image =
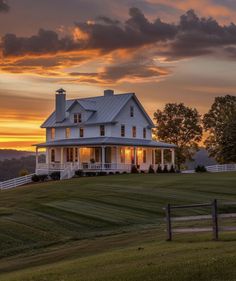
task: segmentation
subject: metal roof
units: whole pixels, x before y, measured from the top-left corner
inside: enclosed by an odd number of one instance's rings
[[[66,139],[50,141],[43,143],[35,145],[35,146],[40,147],[46,147],[67,146],[84,146],[103,145],[108,145],[129,146],[137,146],[146,147],[167,148],[173,148],[177,147],[175,145],[162,142],[159,142],[151,140],[125,138],[107,137],[96,137],[92,138],[88,138],[70,139]]]
[[[75,102],[77,102],[86,110],[94,111],[88,120],[84,124],[86,125],[108,123],[112,123],[116,117],[128,101],[132,98],[134,98],[140,108],[143,112],[145,116],[151,127],[155,127],[152,121],[138,100],[134,93],[127,93],[125,94],[118,94],[110,96],[101,96],[88,98],[69,100],[66,101],[66,111],[69,111]],[[42,128],[51,127],[56,127],[73,126],[68,117],[61,123],[56,123],[56,116],[54,111],[49,117],[41,126]]]

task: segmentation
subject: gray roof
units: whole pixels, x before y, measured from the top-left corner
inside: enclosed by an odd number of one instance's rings
[[[110,96],[101,96],[88,98],[69,100],[66,101],[66,112],[70,109],[75,102],[77,102],[86,110],[94,111],[88,120],[82,124],[88,125],[108,123],[112,123],[116,117],[128,101],[132,98],[134,98],[140,108],[143,112],[145,116],[151,127],[155,127],[152,121],[138,100],[134,93],[127,93],[125,94],[117,94]],[[56,123],[56,115],[54,111],[49,117],[41,126],[42,128],[51,127],[77,126],[71,123],[68,117],[61,123]]]
[[[88,138],[70,139],[66,139],[50,141],[36,145],[37,147],[41,147],[70,146],[85,146],[102,145],[106,145],[135,146],[163,148],[174,148],[177,146],[163,142],[159,142],[151,140],[125,138],[109,137],[95,137],[93,138]]]

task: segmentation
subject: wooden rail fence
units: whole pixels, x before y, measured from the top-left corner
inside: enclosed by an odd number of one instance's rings
[[[21,186],[32,182],[32,176],[35,174],[32,174],[28,175],[16,178],[11,179],[6,181],[0,182],[0,190],[3,190],[18,187],[16,186]]]
[[[218,202],[215,198],[211,203],[196,204],[188,205],[181,205],[177,206],[169,204],[164,208],[166,215],[167,240],[167,241],[171,241],[173,237],[173,233],[193,233],[208,232],[212,232],[213,236],[213,240],[219,240],[219,231],[236,231],[236,226],[229,226],[219,227],[219,218],[221,219],[236,218],[236,213],[219,214],[218,209]],[[188,216],[184,217],[172,217],[173,210],[178,209],[188,209],[201,208],[203,207],[207,207],[211,210],[211,214],[209,215]],[[211,220],[212,222],[210,227],[178,228],[172,228],[172,222],[178,222],[197,221],[201,221],[204,220]],[[236,205],[236,202],[227,202],[222,205]]]

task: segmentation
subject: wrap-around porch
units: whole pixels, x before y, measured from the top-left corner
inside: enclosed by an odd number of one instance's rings
[[[127,146],[88,146],[84,147],[78,146],[72,146],[68,147],[46,147],[46,159],[45,163],[39,163],[39,150],[43,148],[36,147],[36,173],[47,173],[55,171],[62,171],[68,168],[75,170],[92,171],[125,171],[130,172],[132,165],[134,165],[141,171],[147,171],[151,165],[155,170],[159,164],[163,169],[166,164],[169,169],[171,165],[175,165],[175,153],[174,148],[157,148],[149,147]]]

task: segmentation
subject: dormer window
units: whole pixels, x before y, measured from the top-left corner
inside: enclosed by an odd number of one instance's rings
[[[75,114],[74,115],[74,123],[77,124],[82,122],[82,117],[81,113],[77,113]]]
[[[51,139],[54,140],[55,138],[55,128],[51,128]]]
[[[79,133],[81,138],[84,137],[84,128],[82,127],[80,127],[80,129]]]
[[[70,138],[71,132],[70,128],[66,128],[65,133],[66,138]]]
[[[133,126],[132,129],[132,137],[135,138],[136,138],[136,126]]]
[[[100,136],[105,136],[105,126],[104,125],[100,125]]]
[[[146,128],[143,128],[143,138],[146,139]]]
[[[134,107],[132,106],[130,106],[130,117],[134,117]]]

